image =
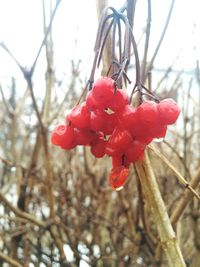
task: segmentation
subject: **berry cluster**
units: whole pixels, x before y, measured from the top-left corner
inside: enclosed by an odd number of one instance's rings
[[[134,108],[129,102],[129,97],[123,90],[116,88],[114,80],[107,77],[96,80],[91,91],[89,91],[84,102],[74,107],[66,117],[66,123],[58,125],[53,131],[51,139],[53,144],[59,146],[63,149],[69,150],[78,145],[90,146],[91,152],[96,158],[100,158],[106,155],[112,157],[112,163],[113,167],[110,174],[110,185],[117,190],[121,189],[128,177],[129,165],[132,163],[142,159],[145,148],[154,138],[164,138],[166,134],[167,126],[174,123],[179,116],[180,110],[177,104],[171,99],[165,99],[158,103],[151,101],[144,101],[138,108]]]

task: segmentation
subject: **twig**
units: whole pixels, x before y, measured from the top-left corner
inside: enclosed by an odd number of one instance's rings
[[[0,250],[0,257],[1,259],[15,267],[23,267],[23,265],[22,265],[18,262],[10,257],[6,255],[2,252]]]
[[[143,57],[141,71],[142,75],[141,79],[142,83],[144,83],[146,79],[147,75],[146,71],[147,59],[149,44],[150,35],[151,25],[151,0],[148,0],[148,14],[146,30],[146,37],[144,49],[144,55]]]
[[[171,217],[170,217],[172,225],[175,225],[180,217],[183,213],[186,207],[190,202],[191,201],[193,196],[193,192],[189,191],[186,188],[185,190],[181,197],[176,205],[175,209],[171,215]],[[196,188],[200,182],[200,168],[199,168],[196,174],[191,180],[190,185],[192,188]]]
[[[194,189],[191,185],[178,171],[169,161],[166,157],[157,150],[154,146],[150,145],[149,148],[164,162],[173,172],[178,179],[180,183],[184,185],[188,190],[190,190],[193,195],[199,200],[200,200],[200,196],[199,195]]]
[[[2,202],[12,211],[18,216],[23,218],[41,227],[45,227],[46,226],[44,222],[39,220],[34,217],[34,216],[22,211],[18,208],[13,206],[0,192],[0,201]]]

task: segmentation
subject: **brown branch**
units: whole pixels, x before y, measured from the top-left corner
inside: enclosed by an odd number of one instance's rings
[[[142,83],[145,83],[146,77],[147,79],[147,75],[148,73],[146,71],[147,59],[149,44],[150,35],[151,25],[151,0],[148,0],[148,14],[147,21],[146,32],[146,36],[144,50],[144,54],[142,62],[141,71],[142,76],[141,79]]]
[[[41,227],[45,227],[46,226],[45,222],[41,221],[37,219],[32,215],[26,212],[21,211],[19,208],[15,207],[0,193],[0,201],[2,202],[12,211],[18,216],[27,220]]]
[[[173,172],[181,184],[182,184],[199,200],[200,200],[200,196],[199,195],[194,189],[188,182],[178,171],[169,161],[164,155],[159,152],[156,148],[151,145],[148,147],[164,162]]]
[[[23,265],[22,265],[18,262],[10,257],[6,255],[2,252],[0,250],[0,257],[1,259],[15,267],[23,267]]]
[[[180,217],[183,213],[187,205],[189,204],[193,197],[193,193],[190,191],[186,189],[185,190],[181,197],[179,201],[176,205],[176,207],[171,216],[171,221],[172,225],[175,225]],[[192,179],[190,183],[190,186],[195,189],[198,185],[200,182],[200,168],[199,168],[196,174]]]

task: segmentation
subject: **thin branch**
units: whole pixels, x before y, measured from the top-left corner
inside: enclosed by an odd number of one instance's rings
[[[173,9],[175,1],[176,0],[172,0],[171,3],[167,17],[160,39],[155,50],[151,60],[149,64],[147,70],[147,74],[150,70],[151,71],[154,61],[157,55],[162,43],[167,29],[169,24]]]
[[[0,257],[1,259],[15,267],[23,267],[23,265],[22,265],[18,262],[10,257],[6,255],[2,252],[0,250]]]
[[[150,145],[149,147],[163,162],[168,166],[170,170],[172,170],[175,175],[178,179],[180,183],[184,185],[188,190],[190,190],[193,195],[199,200],[200,200],[200,196],[188,182],[178,171],[169,161],[166,157],[157,150],[154,146]]]
[[[144,54],[142,64],[141,71],[142,75],[141,79],[142,83],[144,83],[146,79],[148,72],[146,72],[147,57],[148,53],[149,43],[150,36],[151,24],[151,15],[152,17],[151,12],[152,14],[151,9],[151,0],[146,1],[148,2],[148,14],[146,30],[146,38],[144,48]]]
[[[45,227],[46,226],[44,222],[39,220],[34,217],[34,216],[22,211],[18,208],[13,206],[2,194],[1,192],[0,194],[0,201],[2,202],[12,211],[18,216],[27,220],[41,227]]]
[[[44,37],[41,44],[35,59],[33,63],[30,71],[31,75],[32,75],[35,69],[36,64],[41,52],[42,48],[43,47],[45,43],[49,33],[50,33],[53,21],[55,17],[56,13],[57,10],[62,0],[57,0],[56,3],[56,5],[52,13],[50,20],[49,26],[48,26]]]
[[[175,225],[180,217],[183,213],[185,209],[192,199],[193,197],[193,192],[190,191],[186,189],[185,190],[181,197],[176,205],[176,207],[170,217],[172,225]],[[200,182],[200,168],[199,168],[195,176],[191,179],[190,186],[195,189],[198,185]]]

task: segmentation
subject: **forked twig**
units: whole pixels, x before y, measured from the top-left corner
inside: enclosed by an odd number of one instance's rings
[[[178,171],[169,161],[166,157],[157,150],[153,145],[149,145],[149,147],[163,162],[167,165],[170,170],[172,170],[175,175],[178,179],[180,183],[184,185],[186,189],[187,188],[198,200],[200,200],[200,196],[199,195],[190,184]]]

